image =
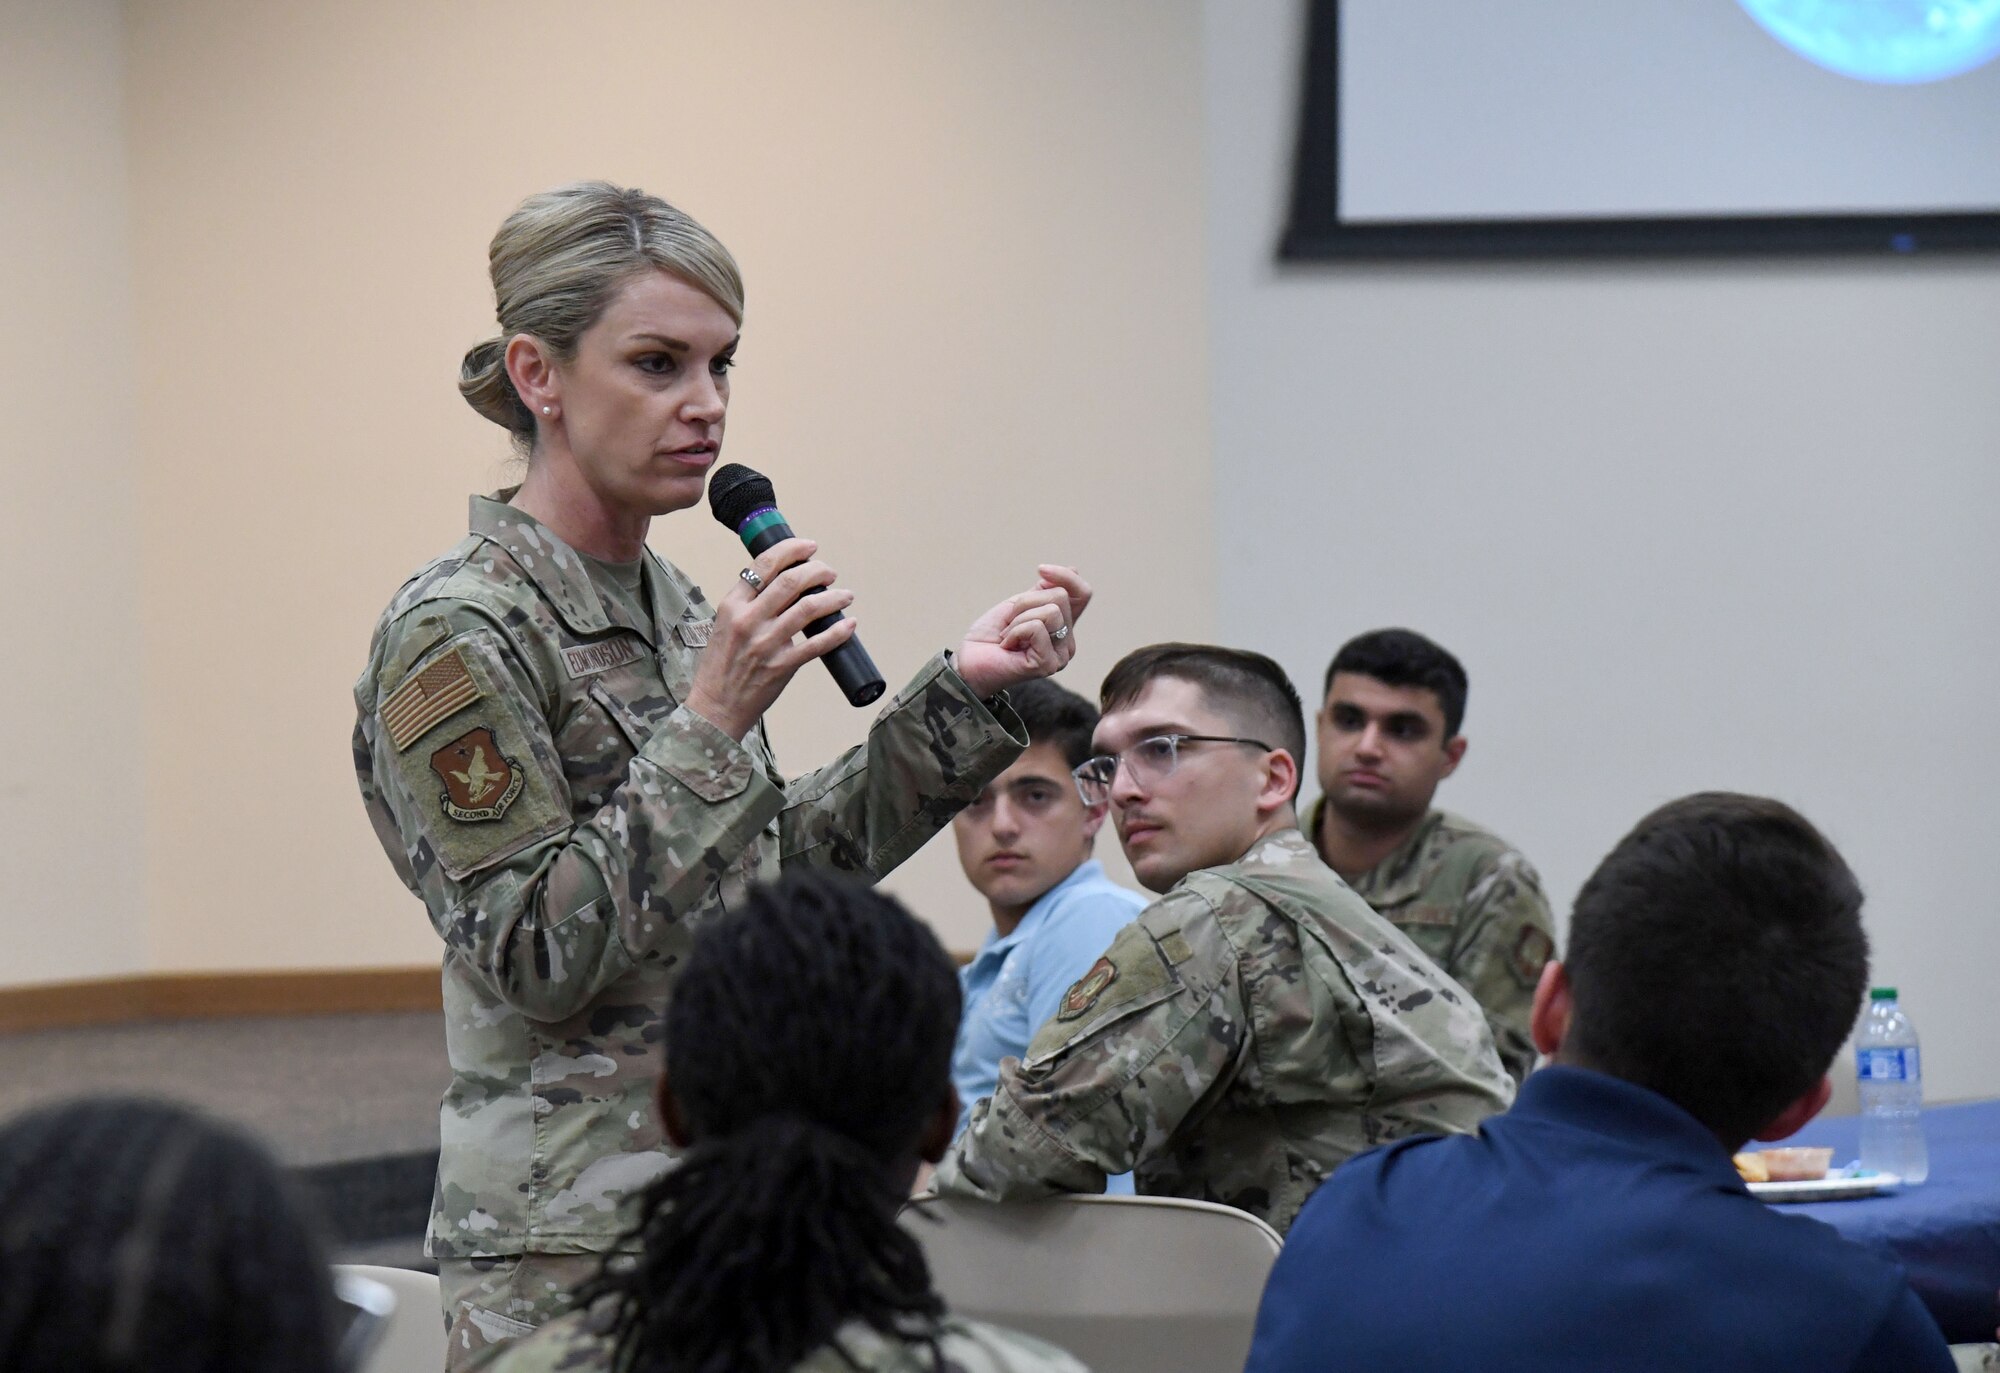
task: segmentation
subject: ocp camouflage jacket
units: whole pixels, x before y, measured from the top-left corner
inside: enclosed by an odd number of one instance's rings
[[[795,863],[829,866],[873,880],[911,855],[1021,752],[1023,731],[1009,706],[978,701],[940,653],[878,715],[863,746],[790,783],[777,772],[760,724],[740,744],[684,706],[712,616],[698,588],[649,551],[642,571],[652,622],[642,624],[595,584],[585,560],[504,497],[472,499],[470,536],[400,589],[381,618],[355,696],[354,760],[363,798],[386,853],[444,941],[443,992],[452,1081],[441,1108],[441,1162],[426,1252],[441,1258],[611,1250],[628,1223],[621,1203],[665,1169],[670,1159],[650,1103],[664,1006],[696,926],[738,902],[746,886]]]
[[[1062,1192],[1101,1192],[1106,1176],[1133,1170],[1137,1192],[1220,1202],[1257,1215],[1282,1233],[1315,1187],[1344,1160],[1377,1144],[1415,1134],[1466,1132],[1511,1101],[1513,1090],[1476,1001],[1327,869],[1296,828],[1262,838],[1235,864],[1193,872],[1131,922],[1038,1034],[1022,1060],[1003,1060],[997,1092],[979,1107],[935,1175],[938,1190],[998,1199]]]

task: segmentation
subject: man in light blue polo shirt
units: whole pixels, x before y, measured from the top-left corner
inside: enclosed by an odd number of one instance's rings
[[[962,1106],[958,1129],[963,1130],[974,1102],[993,1093],[1002,1057],[1021,1057],[1039,1027],[1055,1014],[1066,991],[1089,971],[1122,927],[1147,905],[1145,898],[1110,881],[1090,854],[1106,811],[1083,804],[1070,771],[1088,758],[1099,712],[1090,702],[1044,679],[1010,689],[1009,700],[1027,728],[1029,747],[952,821],[961,865],[971,883],[988,902],[994,925],[973,960],[961,972],[965,1005],[951,1067]]]

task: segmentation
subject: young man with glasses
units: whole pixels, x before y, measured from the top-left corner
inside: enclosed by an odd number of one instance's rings
[[[1045,679],[1011,689],[1008,700],[1026,728],[1029,747],[952,820],[959,859],[968,880],[988,904],[994,925],[974,958],[960,973],[965,1002],[952,1062],[953,1079],[963,1106],[957,1129],[964,1129],[973,1103],[992,1094],[1002,1058],[1022,1056],[1036,1031],[1056,1014],[1064,991],[1084,976],[1118,931],[1146,905],[1144,897],[1112,882],[1091,855],[1107,807],[1084,804],[1070,772],[1088,758],[1099,711],[1083,698]]]
[[[1407,938],[1381,919],[1325,866],[1298,830],[1293,805],[1305,735],[1300,699],[1280,668],[1262,655],[1200,645],[1162,644],[1128,655],[1105,679],[1095,757],[1075,770],[1084,803],[1107,805],[1136,876],[1159,895],[1066,994],[1023,1058],[1003,1065],[998,1085],[937,1171],[939,1190],[997,1199],[1101,1190],[1107,1175],[1135,1171],[1138,1192],[1218,1201],[1257,1214],[1282,1232],[1320,1181],[1348,1157],[1385,1141],[1419,1134],[1469,1131],[1512,1098],[1479,1006]]]

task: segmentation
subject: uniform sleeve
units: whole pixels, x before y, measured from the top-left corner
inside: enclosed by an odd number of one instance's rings
[[[1054,918],[1036,942],[1029,970],[1026,1010],[1030,1036],[1056,1016],[1068,989],[1085,977],[1100,956],[1105,955],[1124,926],[1136,915],[1140,905],[1100,891],[1084,894],[1050,914]]]
[[[947,652],[934,657],[878,715],[865,742],[827,766],[797,778],[786,787],[780,824],[782,862],[824,866],[877,879],[896,867],[936,834],[1026,747],[1025,728],[1003,698],[984,704],[952,669]]]
[[[376,699],[360,700],[355,746],[363,793],[382,839],[406,882],[424,899],[440,936],[511,1008],[542,1021],[565,1017],[663,943],[666,930],[700,900],[711,883],[784,807],[786,797],[741,745],[683,706],[652,731],[602,805],[578,820],[534,669],[500,627],[469,603],[455,603],[399,631],[439,638],[392,679],[376,678]],[[392,624],[377,662],[409,657]]]
[[[1517,1086],[1533,1067],[1537,1054],[1528,1028],[1532,998],[1544,964],[1555,955],[1552,915],[1535,871],[1520,854],[1508,849],[1481,875],[1468,892],[1452,966],[1454,975],[1484,1010],[1501,1061]]]
[[[937,1190],[996,1201],[1064,1192],[1100,1192],[1108,1175],[1125,1173],[1162,1148],[1194,1111],[1228,1085],[1240,1068],[1248,1038],[1244,1001],[1226,942],[1199,954],[1181,931],[1181,908],[1203,898],[1185,893],[1149,908],[1147,917],[1126,926],[1087,974],[1065,996],[1055,1018],[1042,1027],[1023,1060],[1003,1060],[995,1095],[975,1108],[971,1121],[936,1171]]]

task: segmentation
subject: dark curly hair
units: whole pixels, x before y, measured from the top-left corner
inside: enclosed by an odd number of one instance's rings
[[[330,1270],[301,1200],[265,1150],[240,1132],[176,1105],[135,1098],[99,1097],[33,1110],[0,1128],[0,1368],[20,1373],[334,1373],[336,1321]]]
[[[887,1335],[931,1344],[944,1310],[918,1243],[896,1223],[906,1183],[894,1166],[915,1154],[926,1126],[950,1099],[949,1061],[961,1004],[956,970],[932,933],[891,898],[831,876],[807,872],[752,890],[741,908],[701,931],[665,1015],[667,1081],[694,1143],[642,1199],[636,1265],[612,1265],[579,1293],[579,1304],[612,1304],[613,1369],[638,1373],[782,1373],[822,1346],[849,1320],[862,1320]]]

